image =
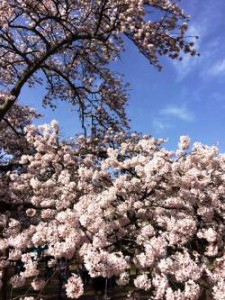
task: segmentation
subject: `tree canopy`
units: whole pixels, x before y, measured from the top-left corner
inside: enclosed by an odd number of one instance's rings
[[[149,61],[153,65],[160,68],[158,57],[163,54],[173,58],[180,58],[183,52],[195,55],[196,51],[193,48],[193,42],[188,41],[185,37],[188,19],[175,1],[169,0],[121,0],[117,1],[99,0],[94,1],[88,0],[77,1],[71,0],[7,0],[0,3],[0,84],[1,88],[0,101],[0,120],[2,120],[18,98],[24,85],[32,86],[36,83],[44,85],[46,92],[43,101],[43,105],[55,106],[54,100],[59,99],[75,105],[78,111],[84,132],[99,129],[106,129],[110,126],[116,129],[128,127],[125,109],[127,98],[126,88],[121,79],[120,75],[111,71],[109,64],[119,58],[124,46],[124,38],[128,38]]]
[[[126,114],[127,91],[121,75],[111,70],[111,64],[120,57],[128,38],[154,67],[161,69],[159,57],[165,55],[173,59],[180,59],[184,53],[196,54],[193,43],[185,37],[188,19],[176,1],[168,0],[81,0],[9,0],[0,2],[0,232],[0,288],[5,299],[38,300],[45,299],[45,289],[54,278],[55,272],[48,279],[43,272],[43,265],[47,260],[47,268],[53,268],[59,272],[62,262],[67,266],[74,264],[76,268],[67,278],[64,286],[67,297],[73,299],[79,298],[85,291],[79,272],[85,267],[92,278],[101,277],[108,278],[115,276],[118,285],[128,285],[133,290],[145,290],[151,299],[184,300],[210,299],[221,300],[225,292],[224,255],[224,157],[215,146],[209,147],[196,143],[189,151],[189,138],[182,135],[177,150],[169,151],[163,148],[163,140],[139,134],[128,134],[125,130],[129,125]],[[68,141],[62,139],[57,121],[36,127],[31,120],[40,116],[32,108],[21,106],[18,101],[24,85],[33,86],[42,83],[46,92],[42,104],[54,107],[57,99],[71,103],[78,110],[84,134]],[[13,289],[25,289],[25,294],[13,295]],[[130,273],[131,268],[136,270],[135,277]],[[34,248],[39,251],[34,256]],[[6,295],[11,288],[11,296]]]
[[[41,290],[37,296],[23,299],[45,299],[44,292],[50,281],[44,278],[42,262],[43,257],[50,257],[49,265],[57,269],[63,259],[69,265],[75,263],[77,269],[67,279],[65,287],[67,296],[73,299],[79,298],[85,292],[78,270],[85,266],[92,278],[100,276],[107,278],[116,276],[118,285],[128,285],[137,289],[146,291],[151,299],[194,299],[223,299],[225,282],[224,267],[224,208],[224,176],[225,158],[215,146],[209,147],[196,143],[191,151],[188,150],[190,138],[181,136],[178,149],[174,152],[168,151],[162,147],[163,140],[159,140],[146,136],[108,133],[102,146],[82,136],[70,144],[60,141],[58,123],[54,121],[49,125],[35,127],[31,125],[26,128],[26,140],[34,150],[33,154],[23,155],[20,160],[20,168],[7,173],[5,178],[6,184],[0,187],[5,199],[16,206],[18,211],[1,213],[0,260],[0,268],[4,270],[9,264],[20,260],[24,268],[10,277],[11,287],[18,288],[28,283],[34,291]],[[41,248],[41,255],[35,255],[28,250],[35,247]],[[136,269],[136,276],[131,276],[130,268]]]

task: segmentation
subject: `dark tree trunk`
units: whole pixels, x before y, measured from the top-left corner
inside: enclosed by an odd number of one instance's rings
[[[3,271],[2,282],[1,297],[2,300],[7,300],[8,298],[8,267],[6,267]]]

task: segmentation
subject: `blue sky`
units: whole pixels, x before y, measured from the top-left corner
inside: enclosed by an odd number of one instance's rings
[[[168,138],[168,148],[175,148],[180,135],[189,135],[193,142],[198,141],[209,145],[218,144],[220,150],[225,152],[225,33],[225,21],[224,16],[225,0],[182,0],[181,5],[192,18],[190,22],[189,35],[199,35],[196,45],[201,57],[185,57],[182,62],[162,58],[163,71],[159,72],[148,64],[145,58],[140,55],[135,47],[127,42],[126,52],[122,55],[121,60],[114,68],[125,74],[125,80],[131,84],[128,108],[128,115],[131,120],[131,130],[146,133],[159,137]],[[40,108],[41,89],[31,90],[25,89],[22,98],[26,98],[26,103],[37,108],[46,116],[39,123],[48,122],[53,118],[59,120],[64,135],[72,136],[79,131],[79,125],[73,114],[69,112],[70,108],[65,103],[59,104],[59,108],[54,113],[50,109],[44,110]]]

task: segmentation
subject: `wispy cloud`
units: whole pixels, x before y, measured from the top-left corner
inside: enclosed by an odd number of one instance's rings
[[[176,118],[181,120],[183,121],[190,122],[194,120],[194,114],[190,111],[189,111],[185,105],[179,106],[174,105],[170,105],[160,110],[159,115],[172,118]]]
[[[178,61],[174,60],[173,62],[173,66],[174,66],[177,72],[177,80],[180,81],[184,79],[188,74],[198,66],[200,60],[199,56],[193,57],[187,54],[185,56],[184,54],[182,61]],[[203,37],[204,33],[204,29],[199,24],[197,25],[192,25],[188,30],[188,31],[187,35],[191,37],[195,42],[195,50],[200,51],[202,37]],[[194,38],[200,36],[201,38],[197,39]]]
[[[199,75],[201,79],[206,79],[213,75],[222,74],[225,67],[224,66],[219,69],[220,73],[216,73],[219,65],[215,66],[215,70],[212,65],[216,62],[223,52],[223,47],[225,40],[224,36],[221,32],[221,30],[224,26],[224,18],[223,13],[224,9],[224,0],[217,1],[217,6],[213,0],[208,0],[205,6],[204,1],[192,0],[189,6],[189,12],[191,15],[190,27],[187,33],[188,36],[199,36],[199,38],[195,43],[195,47],[200,54],[200,57],[192,57],[188,55],[184,55],[183,61],[181,63],[174,61],[173,64],[177,74],[177,81],[179,82],[186,78],[189,75],[195,73]]]
[[[208,70],[207,74],[213,76],[217,76],[224,75],[225,73],[225,59],[220,60],[222,61],[217,61],[216,63],[211,65]]]
[[[168,127],[166,123],[165,124],[165,120],[159,118],[155,118],[152,123],[153,127],[156,131],[156,132],[160,132],[164,130]]]
[[[164,132],[164,133],[169,129],[173,128],[177,122],[183,121],[184,122],[190,122],[194,121],[195,118],[193,112],[188,109],[185,104],[181,104],[183,105],[169,105],[159,110],[158,115],[154,118],[152,122],[152,126],[157,133],[161,132],[160,133]]]

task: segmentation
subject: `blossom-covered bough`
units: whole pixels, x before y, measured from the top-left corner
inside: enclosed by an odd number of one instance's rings
[[[124,47],[123,41],[125,37],[131,40],[150,63],[160,68],[158,56],[166,55],[172,58],[179,58],[183,52],[196,55],[192,42],[185,38],[188,18],[184,14],[174,0],[118,0],[114,1],[102,0],[81,0],[77,1],[71,0],[2,0],[0,4],[0,84],[1,88],[0,99],[0,120],[6,117],[7,113],[21,94],[21,91],[25,85],[43,84],[46,90],[46,94],[43,100],[45,106],[55,107],[54,100],[59,99],[73,104],[78,111],[84,132],[94,131],[98,128],[104,130],[110,126],[116,129],[128,126],[125,109],[127,99],[126,88],[123,84],[121,76],[110,70],[109,64],[118,59]]]
[[[33,148],[33,153],[22,156],[19,163],[21,168],[7,172],[8,191],[1,197],[16,204],[19,211],[14,215],[7,212],[1,214],[0,267],[2,273],[12,263],[18,261],[23,264],[23,268],[9,278],[10,286],[17,288],[29,283],[31,288],[41,291],[35,299],[44,298],[44,291],[51,280],[45,280],[43,273],[43,257],[51,257],[49,264],[56,267],[62,260],[66,260],[69,265],[76,264],[77,268],[68,278],[65,287],[67,296],[72,299],[80,298],[84,289],[78,270],[85,266],[91,277],[101,276],[107,278],[116,276],[118,285],[128,285],[140,290],[145,290],[150,299],[178,299],[182,300],[197,299],[209,299],[222,300],[225,292],[224,220],[225,214],[224,196],[225,190],[224,172],[225,166],[225,155],[219,153],[216,146],[210,147],[197,143],[189,150],[189,138],[181,137],[177,152],[167,151],[162,145],[164,141],[147,136],[119,134],[115,135],[109,131],[101,145],[97,140],[86,139],[82,136],[69,143],[59,140],[58,124],[54,121],[49,125],[40,126],[36,128],[32,125],[26,127],[26,140]],[[28,250],[34,247],[42,247],[42,254],[34,259]],[[130,269],[136,269],[136,276],[131,276]]]

